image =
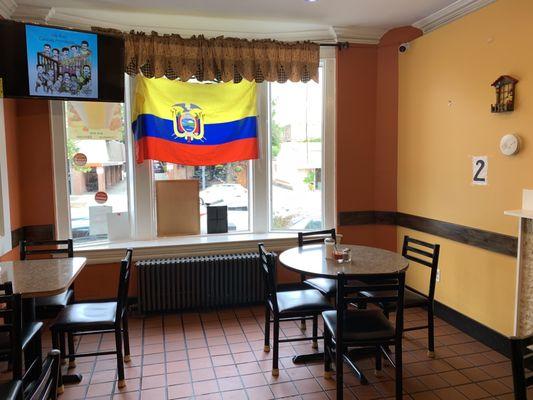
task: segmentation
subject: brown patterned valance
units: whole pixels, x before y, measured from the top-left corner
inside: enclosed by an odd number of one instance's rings
[[[319,53],[319,45],[311,42],[282,42],[271,40],[251,40],[220,37],[209,39],[199,35],[186,39],[178,35],[165,35],[138,33],[123,34],[125,42],[125,71],[130,75],[135,75],[140,71],[147,77],[160,77],[165,76],[170,79],[179,79],[186,81],[194,77],[199,80],[239,81],[243,78],[250,81],[254,80],[258,82],[267,81],[285,82],[289,80],[295,82],[299,81],[306,82],[311,80],[318,81]]]

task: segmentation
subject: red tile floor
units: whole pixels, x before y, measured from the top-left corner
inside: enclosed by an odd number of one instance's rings
[[[151,400],[189,398],[200,399],[247,399],[256,400],[280,398],[309,400],[335,398],[334,381],[323,379],[323,365],[319,362],[306,365],[294,365],[291,359],[293,355],[312,352],[310,341],[280,344],[280,373],[278,377],[271,376],[271,353],[263,353],[263,307],[254,307],[199,313],[177,314],[144,318],[130,317],[130,331],[132,355],[130,364],[126,364],[127,387],[119,390],[116,384],[116,366],[114,356],[80,358],[74,371],[84,375],[81,384],[66,386],[59,400],[92,399]],[[441,320],[436,320],[436,359],[426,357],[426,331],[406,332],[404,343],[404,399],[426,400],[497,399],[513,399],[510,362],[506,358]],[[374,375],[372,359],[363,359],[358,364],[365,370],[370,383],[364,386],[345,368],[345,399],[388,399],[394,396],[394,370],[386,364],[380,375]],[[83,336],[77,344],[79,351],[111,349],[115,346],[113,335]],[[406,326],[421,323],[426,315],[424,310],[406,310]],[[296,322],[284,322],[280,337],[302,335]],[[45,333],[44,346],[50,348],[49,334]]]

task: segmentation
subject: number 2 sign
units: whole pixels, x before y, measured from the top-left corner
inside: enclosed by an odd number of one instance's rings
[[[488,177],[488,156],[472,156],[472,174],[473,172],[472,180],[472,184],[477,185],[487,185]]]

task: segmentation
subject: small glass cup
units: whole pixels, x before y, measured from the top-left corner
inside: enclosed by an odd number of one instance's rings
[[[351,263],[352,259],[352,252],[350,248],[344,248],[342,252],[342,259],[343,263]]]
[[[343,261],[343,252],[341,248],[335,247],[333,253],[333,259],[338,263],[342,263]]]

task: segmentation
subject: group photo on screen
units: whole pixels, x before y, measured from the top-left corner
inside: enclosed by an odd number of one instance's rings
[[[31,25],[26,25],[26,39],[28,66],[29,89],[30,95],[41,96],[46,96],[90,98],[98,98],[98,53],[97,48],[98,42],[96,34],[58,29]]]

